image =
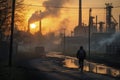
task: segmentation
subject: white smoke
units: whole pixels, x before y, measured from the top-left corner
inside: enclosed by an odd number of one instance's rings
[[[99,43],[101,46],[107,44],[108,45],[119,40],[120,38],[120,32],[118,32],[114,34],[109,38],[105,39],[99,42]]]

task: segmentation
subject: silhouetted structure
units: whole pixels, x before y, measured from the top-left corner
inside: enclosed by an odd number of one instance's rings
[[[106,6],[106,23],[102,21],[98,22],[98,16],[94,17],[93,15],[92,17],[92,9],[89,10],[89,25],[85,25],[81,23],[82,21],[82,9],[81,5],[82,7],[81,3],[82,4],[81,0],[80,0],[79,11],[79,15],[78,19],[79,17],[78,21],[79,20],[78,26],[75,27],[73,32],[74,34],[74,35],[70,37],[66,37],[66,49],[73,50],[71,49],[77,50],[74,48],[76,48],[80,45],[83,45],[84,44],[86,49],[89,49],[87,48],[88,44],[88,43],[92,43],[90,44],[91,50],[91,51],[94,50],[92,51],[97,51],[105,53],[106,49],[106,44],[101,44],[101,42],[112,37],[113,34],[116,33],[117,24],[118,24],[114,17],[112,15],[112,9],[113,7],[111,3],[107,3],[105,4]],[[94,19],[96,19],[96,22],[94,22]],[[120,25],[119,28],[120,30]],[[73,44],[74,41],[74,46]],[[90,31],[89,29],[90,27]],[[89,38],[89,42],[88,41]],[[79,45],[77,45],[78,43]],[[120,24],[120,21],[119,22]]]
[[[79,25],[74,28],[74,36],[84,36],[85,32],[85,30],[82,24],[82,0],[79,0],[79,11],[78,24]]]
[[[103,23],[104,25],[105,23],[101,21],[100,23],[99,21],[99,32],[101,33],[105,32],[103,31],[104,29]]]
[[[112,3],[108,3],[104,4],[106,5],[106,22],[107,32],[113,33],[116,32],[117,21],[116,21],[112,15],[112,7],[113,9]],[[113,18],[113,22],[112,20]]]

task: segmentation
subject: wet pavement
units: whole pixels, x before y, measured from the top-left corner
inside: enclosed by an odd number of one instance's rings
[[[85,73],[80,73],[80,71],[76,68],[78,68],[77,63],[77,59],[72,57],[61,55],[61,53],[57,53],[53,52],[55,53],[51,52],[53,53],[49,53],[45,56],[47,57],[42,57],[38,59],[30,60],[28,64],[30,65],[27,67],[31,67],[33,69],[38,70],[36,71],[38,72],[33,74],[37,74],[40,78],[41,74],[43,75],[41,79],[39,80],[53,80],[51,79],[56,80],[116,80],[115,78],[107,75],[100,75],[107,72],[104,71],[106,71],[105,68],[104,68],[97,66],[97,69],[93,67],[92,66],[89,70],[88,64],[90,63],[86,61],[84,72]],[[96,69],[98,71],[94,73],[93,73]],[[91,66],[94,64],[92,63],[89,65]],[[39,79],[38,77],[37,79]],[[98,74],[99,73],[101,74]]]
[[[85,71],[87,71],[99,74],[109,75],[115,77],[120,76],[120,70],[112,68],[113,67],[109,67],[103,64],[100,64],[91,62],[85,61],[84,68]],[[78,60],[76,58],[72,57],[66,57],[64,61],[65,66],[64,64],[64,66],[70,68],[78,68]]]

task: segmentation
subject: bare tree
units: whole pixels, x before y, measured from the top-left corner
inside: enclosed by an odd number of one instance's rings
[[[1,39],[3,34],[3,30],[2,27],[7,17],[7,0],[0,0],[0,5],[1,3],[0,8],[0,39]]]
[[[0,8],[0,30],[1,38],[0,39],[4,39],[3,38],[10,35],[11,21],[11,10],[12,12],[11,4],[11,0],[0,0],[0,5],[1,3]],[[16,0],[16,4],[15,15],[15,24],[16,30],[18,27],[22,27],[24,25],[25,17],[24,18],[25,12],[24,13],[25,9],[25,6],[23,4],[24,0]]]

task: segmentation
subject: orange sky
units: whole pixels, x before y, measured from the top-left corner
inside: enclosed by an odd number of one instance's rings
[[[60,16],[55,18],[49,17],[42,19],[42,30],[43,34],[45,34],[50,31],[55,31],[61,27],[66,27],[66,31],[68,36],[72,30],[73,30],[76,25],[77,27],[78,21],[78,8],[77,10],[78,4],[78,0],[71,0],[64,5],[66,7],[77,7],[74,9],[63,8],[62,7]],[[88,13],[89,9],[83,9],[86,7],[105,7],[105,3],[109,3],[107,2],[113,3],[113,6],[120,6],[119,3],[120,5],[120,1],[118,0],[82,0],[83,12],[82,11],[83,15],[83,21],[86,25],[88,22]],[[105,9],[93,9],[92,12],[93,10],[92,15],[94,16],[98,15],[98,20],[101,21],[105,21]],[[32,14],[33,13],[37,10],[41,10],[44,11],[44,7],[34,6],[29,6],[29,8],[28,12],[26,16],[27,19],[26,22],[28,19]],[[48,1],[46,0],[25,0],[25,4],[39,5],[42,6],[43,1]],[[120,8],[115,8],[116,9],[113,9],[114,16],[118,21],[118,16],[120,13]],[[64,24],[66,25],[61,25],[59,24],[65,20],[66,20],[68,21]]]

